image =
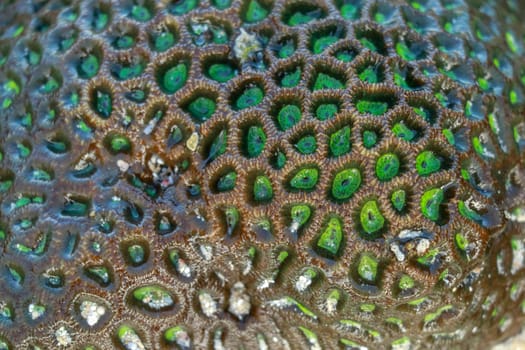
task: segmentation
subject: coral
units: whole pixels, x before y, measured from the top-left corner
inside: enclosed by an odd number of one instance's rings
[[[6,0],[0,4],[0,349],[236,349],[366,349],[483,348],[518,331],[525,318],[525,71],[523,67],[525,28],[519,16],[525,5],[518,0],[162,0]]]

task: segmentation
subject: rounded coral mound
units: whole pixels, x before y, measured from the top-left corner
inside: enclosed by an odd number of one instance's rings
[[[520,15],[525,6],[521,1],[439,0],[165,0],[85,1],[63,0],[6,1],[0,3],[0,349],[373,349],[482,348],[516,332],[523,322],[525,311],[525,28]]]

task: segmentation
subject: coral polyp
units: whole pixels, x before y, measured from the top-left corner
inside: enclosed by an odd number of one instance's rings
[[[7,0],[0,3],[0,349],[370,349],[485,348],[517,332],[525,320],[525,73],[524,69],[525,27],[519,15],[525,6],[521,1],[469,0],[124,0]]]

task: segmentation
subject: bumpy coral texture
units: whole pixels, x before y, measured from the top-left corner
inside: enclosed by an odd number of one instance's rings
[[[525,91],[523,3],[518,1],[438,0],[237,0],[9,1],[0,2],[0,349],[354,349],[483,348],[519,330],[525,315]]]

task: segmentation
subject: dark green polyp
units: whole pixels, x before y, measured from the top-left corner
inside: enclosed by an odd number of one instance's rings
[[[315,115],[317,119],[323,121],[331,119],[335,116],[339,109],[337,105],[333,103],[326,103],[318,105],[315,111]]]
[[[105,119],[109,118],[113,109],[113,104],[111,96],[109,93],[99,90],[97,90],[95,94],[95,109],[100,116]]]
[[[301,119],[301,110],[299,106],[291,104],[282,107],[278,113],[277,118],[278,123],[281,130],[284,131],[289,129],[299,122]]]
[[[290,71],[284,72],[280,81],[280,86],[288,88],[297,86],[299,83],[301,79],[302,70],[298,65],[295,69]]]
[[[100,63],[97,57],[93,54],[90,54],[81,58],[77,69],[79,76],[84,79],[89,79],[95,76],[98,72],[100,67]]]
[[[372,130],[364,130],[362,136],[363,146],[368,149],[372,148],[376,145],[378,140],[378,136],[376,132]]]
[[[330,152],[332,156],[337,157],[345,154],[351,151],[351,142],[350,138],[351,134],[351,130],[349,126],[345,126],[330,135],[329,146]]]
[[[315,152],[317,148],[317,143],[314,135],[306,135],[298,140],[294,145],[298,152],[304,155],[311,154]]]
[[[250,86],[243,90],[241,94],[235,101],[234,105],[235,109],[240,110],[248,108],[253,107],[261,103],[264,97],[264,91],[260,87],[256,86]]]
[[[188,111],[195,120],[199,122],[203,122],[209,119],[216,110],[216,103],[212,99],[205,97],[200,96],[193,100],[188,106]]]
[[[235,171],[231,171],[219,178],[216,187],[219,192],[224,192],[229,191],[234,189],[236,184],[237,174]]]
[[[262,20],[268,16],[269,12],[259,1],[255,0],[246,0],[248,1],[244,15],[245,22],[252,23],[258,22]]]
[[[181,62],[175,65],[168,69],[163,73],[161,78],[160,85],[163,91],[169,94],[173,94],[184,86],[188,77],[188,68],[186,64]]]
[[[237,71],[234,67],[229,64],[225,63],[215,63],[210,65],[207,72],[209,77],[214,80],[220,83],[225,83],[233,78],[237,75]]]
[[[267,138],[265,133],[262,127],[253,125],[249,128],[246,137],[245,141],[246,153],[249,158],[254,158],[260,155],[264,149],[266,142]]]

